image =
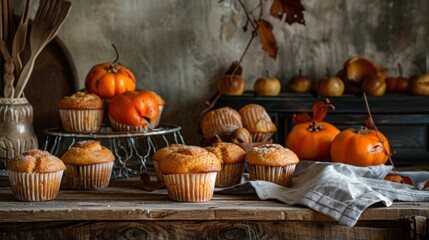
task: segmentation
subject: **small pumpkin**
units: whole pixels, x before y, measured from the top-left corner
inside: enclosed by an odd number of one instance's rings
[[[313,119],[306,113],[298,115],[294,115],[294,120],[296,124],[287,136],[285,146],[293,151],[297,155],[299,159],[321,161],[330,161],[330,149],[331,143],[340,130],[333,125],[323,120],[326,115],[329,108],[335,109],[328,99],[326,102],[322,101],[316,102],[313,106]]]
[[[97,94],[99,96],[104,99],[110,99],[125,92],[135,90],[136,84],[136,80],[134,75],[129,69],[118,63],[119,55],[117,49],[113,44],[116,54],[116,59],[112,62],[98,64],[91,68],[86,77],[85,82],[85,88],[88,92]]]
[[[122,94],[116,96],[110,101],[109,106],[108,112],[110,117],[115,121],[122,124],[132,126],[145,126],[156,120],[159,114],[159,105],[157,100],[153,94],[149,91],[144,90],[140,91],[129,91]]]
[[[331,157],[333,162],[338,162],[358,166],[368,166],[382,164],[386,163],[390,154],[390,147],[386,137],[379,131],[373,130],[366,127],[362,127],[355,129],[351,128],[341,131],[334,139],[331,145]]]

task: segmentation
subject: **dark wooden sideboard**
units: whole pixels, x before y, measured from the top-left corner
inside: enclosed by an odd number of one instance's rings
[[[395,165],[425,165],[429,164],[429,97],[394,94],[388,94],[378,97],[367,97],[373,118],[380,131],[388,137],[391,148],[395,153],[393,157]],[[274,142],[284,145],[286,136],[293,126],[292,115],[296,113],[305,112],[311,113],[311,109],[314,102],[325,98],[308,94],[282,93],[277,96],[257,96],[252,92],[246,92],[240,96],[230,96],[222,95],[216,103],[214,108],[218,108],[228,106],[238,110],[246,104],[254,103],[264,106],[271,117],[276,124],[278,129],[273,139]],[[345,95],[338,97],[329,97],[331,103],[335,106],[335,110],[330,110],[325,120],[337,126],[340,130],[345,128],[363,126],[368,115],[363,96],[351,95]]]

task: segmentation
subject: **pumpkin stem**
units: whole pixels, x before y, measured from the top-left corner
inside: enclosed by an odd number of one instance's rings
[[[331,75],[330,76],[330,72],[329,68],[326,68],[327,72],[327,77],[328,79]]]
[[[116,54],[116,58],[113,62],[112,65],[114,65],[118,63],[119,58],[119,54],[117,49],[115,45],[113,43],[112,46],[114,49]]]
[[[411,62],[414,63],[416,65],[417,65],[421,72],[421,74],[425,74],[425,72],[422,65],[415,61]]]
[[[403,72],[402,67],[400,63],[397,64],[399,73],[399,77],[402,77],[403,76]]]
[[[316,121],[311,121],[313,122],[309,125],[308,130],[308,131],[313,132],[317,132],[323,130],[323,124],[316,124]]]
[[[368,128],[363,126],[358,127],[360,128],[354,129],[354,131],[356,134],[360,134],[363,135],[368,133]]]

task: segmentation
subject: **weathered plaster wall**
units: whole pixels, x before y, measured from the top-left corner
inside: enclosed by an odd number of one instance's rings
[[[233,60],[238,60],[250,35],[242,31],[244,16],[237,0],[212,1],[158,0],[71,0],[73,6],[70,14],[58,35],[69,49],[76,64],[81,88],[86,74],[91,67],[98,63],[113,60],[115,56],[111,46],[114,42],[121,54],[120,61],[134,72],[138,80],[138,87],[154,90],[166,99],[167,105],[162,122],[181,125],[186,141],[191,144],[198,144],[197,128],[199,116],[204,107],[204,102],[214,93],[217,80]],[[339,70],[346,59],[354,55],[364,55],[390,69],[392,74],[397,74],[395,67],[399,61],[403,66],[405,75],[417,74],[419,69],[410,62],[414,60],[429,66],[428,56],[429,0],[358,0],[301,0],[306,9],[305,14],[306,26],[295,24],[291,26],[271,18],[267,17],[274,25],[274,31],[279,47],[278,58],[274,61],[262,50],[259,41],[254,41],[242,64],[246,81],[246,89],[251,90],[255,80],[267,70],[285,83],[300,68],[315,79],[325,75],[327,66],[333,73]],[[258,1],[252,0],[243,0],[252,9]],[[271,1],[264,1],[266,12]]]

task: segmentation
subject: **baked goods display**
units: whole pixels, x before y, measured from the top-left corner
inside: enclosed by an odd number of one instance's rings
[[[235,109],[228,107],[224,107],[215,109],[208,112],[201,118],[200,124],[203,135],[205,139],[209,140],[216,136],[220,138],[229,138],[230,134],[236,129],[242,127],[242,120],[240,114]]]
[[[110,181],[113,166],[115,158],[111,151],[107,148],[101,145],[99,141],[91,140],[87,141],[82,141],[78,142],[68,150],[60,157],[67,167],[65,174],[68,184],[75,189],[98,189],[107,187]]]
[[[102,125],[103,117],[103,113],[104,109],[103,102],[100,97],[94,94],[81,92],[78,92],[70,96],[66,96],[60,101],[58,106],[62,124],[65,130],[71,132],[93,133],[99,131]]]
[[[251,133],[253,143],[254,142],[264,142],[270,139],[277,130],[276,125],[272,121],[270,117],[263,106],[256,104],[248,104],[239,109],[240,114],[243,122],[243,126]]]
[[[162,183],[163,182],[164,182],[162,175],[162,174],[159,169],[158,162],[166,158],[171,153],[178,150],[180,147],[185,146],[182,144],[172,144],[168,146],[160,149],[158,150],[153,154],[151,159],[152,159],[154,167],[154,171],[158,182]]]
[[[246,152],[242,148],[237,145],[232,143],[221,142],[205,148],[210,152],[216,155],[221,162],[222,166],[222,170],[217,174],[216,180],[215,187],[227,187],[235,185],[241,183],[242,176],[244,171],[245,163],[245,158]]]
[[[246,161],[248,168],[250,180],[263,180],[273,182],[287,187],[289,186],[294,173],[295,167],[299,160],[296,154],[292,151],[278,144],[267,144],[259,146],[250,149],[246,154],[245,161]]]
[[[215,183],[217,174],[221,169],[221,162],[214,154],[201,147],[195,146],[183,146],[168,155],[168,157],[158,162],[158,165],[166,185],[168,193],[170,199],[183,202],[202,202],[210,200],[213,196]]]
[[[13,195],[17,200],[24,201],[46,201],[54,199],[58,196],[63,173],[66,167],[60,159],[46,151],[36,150],[30,150],[19,155],[9,160],[6,166]]]
[[[125,132],[140,132],[153,129],[153,125],[150,124],[156,121],[159,115],[159,106],[158,101],[154,94],[147,91],[140,91],[129,91],[114,97],[110,102],[108,112],[110,124],[114,131]]]

